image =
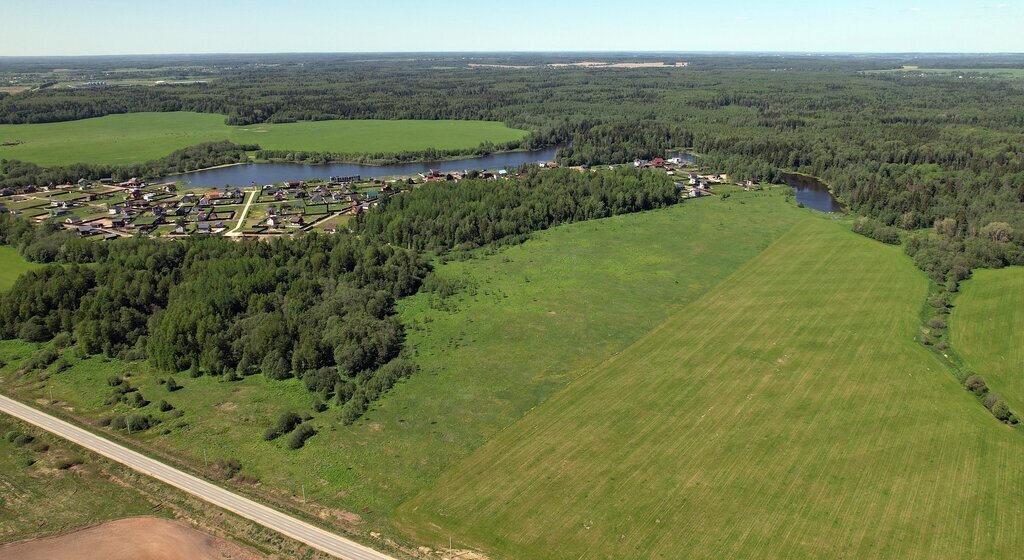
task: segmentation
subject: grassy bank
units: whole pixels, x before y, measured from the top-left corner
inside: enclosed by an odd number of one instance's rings
[[[215,140],[229,140],[239,144],[259,144],[263,149],[344,153],[366,153],[402,151],[470,149],[486,142],[501,143],[522,138],[527,132],[508,128],[501,122],[438,120],[340,120],[257,125],[238,127],[224,125],[224,115],[181,112],[162,113],[132,113],[66,122],[36,124],[0,125],[0,142],[21,142],[16,145],[0,147],[0,159],[15,159],[45,165],[65,165],[77,163],[106,164],[125,164],[153,160],[188,146]]]
[[[637,342],[541,405],[442,476],[437,486],[399,509],[399,521],[408,531],[441,544],[451,534],[497,558],[805,558],[838,557],[913,558],[1012,557],[1024,542],[1024,512],[1012,505],[1024,497],[1024,439],[992,418],[914,338],[927,280],[898,248],[883,246],[818,217],[802,222],[769,249]]]

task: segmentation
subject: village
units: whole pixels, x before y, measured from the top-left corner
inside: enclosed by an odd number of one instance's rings
[[[375,206],[383,199],[408,189],[440,182],[457,182],[467,178],[501,181],[519,176],[513,169],[452,172],[432,171],[411,176],[386,178],[336,177],[242,187],[229,185],[217,188],[198,188],[175,182],[147,183],[135,178],[122,182],[107,178],[96,180],[81,179],[75,184],[28,186],[0,190],[0,212],[19,214],[36,223],[57,223],[83,237],[108,240],[139,235],[177,237],[196,235],[222,235],[230,237],[269,237],[315,231],[330,234],[346,230],[349,220]],[[680,157],[658,158],[650,160],[635,160],[631,167],[659,171],[682,180],[674,183],[684,197],[711,196],[715,185],[728,183],[728,176],[694,169],[691,161]],[[754,181],[740,181],[739,185],[748,190],[757,186]],[[580,172],[596,172],[587,165],[571,168]],[[556,161],[537,164],[544,168],[558,168]]]

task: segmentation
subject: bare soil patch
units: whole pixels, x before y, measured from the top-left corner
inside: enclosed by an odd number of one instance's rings
[[[143,517],[123,519],[92,526],[64,534],[0,545],[0,558],[7,560],[240,560],[261,560],[265,557],[240,545],[197,530],[179,522],[154,518]]]

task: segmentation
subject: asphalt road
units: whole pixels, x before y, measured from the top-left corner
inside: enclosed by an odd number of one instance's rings
[[[348,560],[394,560],[391,557],[287,515],[181,471],[52,416],[6,397],[0,395],[0,411],[46,430],[83,447],[234,513],[333,556]]]

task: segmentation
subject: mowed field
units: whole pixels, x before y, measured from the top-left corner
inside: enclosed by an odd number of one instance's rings
[[[0,142],[22,142],[12,146],[0,146],[0,159],[15,159],[44,165],[64,165],[76,163],[105,164],[125,164],[156,159],[182,148],[208,141],[227,140],[242,144],[259,144],[262,149],[348,153],[368,153],[424,150],[431,148],[441,150],[474,148],[485,142],[501,143],[522,138],[527,131],[512,129],[499,122],[442,120],[341,120],[258,125],[239,127],[224,125],[224,115],[183,112],[151,113],[113,115],[68,122],[34,124],[0,125]]]
[[[787,189],[734,194],[730,198],[708,197],[661,210],[569,225],[538,233],[525,244],[438,266],[437,275],[463,286],[448,299],[427,291],[400,301],[400,317],[408,327],[408,346],[421,371],[400,384],[353,426],[343,426],[336,407],[315,415],[313,423],[320,432],[298,451],[288,450],[281,439],[267,443],[261,435],[283,411],[312,412],[314,397],[296,380],[276,382],[257,375],[230,384],[213,377],[175,376],[184,389],[170,394],[156,382],[161,375],[142,363],[127,363],[96,357],[73,361],[69,370],[9,379],[3,389],[30,398],[53,396],[69,403],[80,417],[94,419],[110,414],[108,376],[132,372],[131,383],[155,404],[163,398],[185,414],[179,421],[167,419],[160,427],[131,437],[146,448],[175,457],[201,470],[205,449],[211,461],[234,456],[242,462],[244,474],[261,479],[260,491],[282,493],[293,507],[300,508],[302,485],[310,502],[355,513],[366,522],[360,529],[390,532],[389,519],[397,506],[436,482],[441,473],[578,376],[629,345],[720,282],[811,212],[785,202]],[[0,359],[9,348],[0,376],[15,369],[31,352],[30,344],[7,342],[0,344]],[[142,411],[166,417],[150,407]],[[118,414],[131,411],[119,404]]]
[[[962,284],[961,293],[956,299],[950,322],[950,333],[953,347],[973,370],[982,376],[993,391],[1003,397],[1014,411],[1024,411],[1024,267],[1014,267],[998,270],[984,269],[974,270],[971,279]]]
[[[913,340],[928,281],[899,250],[850,233],[845,225],[809,217],[737,272],[638,341],[530,412],[443,476],[432,489],[399,508],[398,523],[409,532],[442,546],[453,535],[457,547],[477,547],[493,558],[1016,558],[1024,544],[1024,510],[1017,506],[1024,497],[1024,437],[994,420],[932,355]]]
[[[6,246],[0,246],[0,291],[5,291],[10,288],[21,274],[29,270],[43,266],[37,263],[33,263],[28,261],[23,258],[16,248],[4,245]]]

